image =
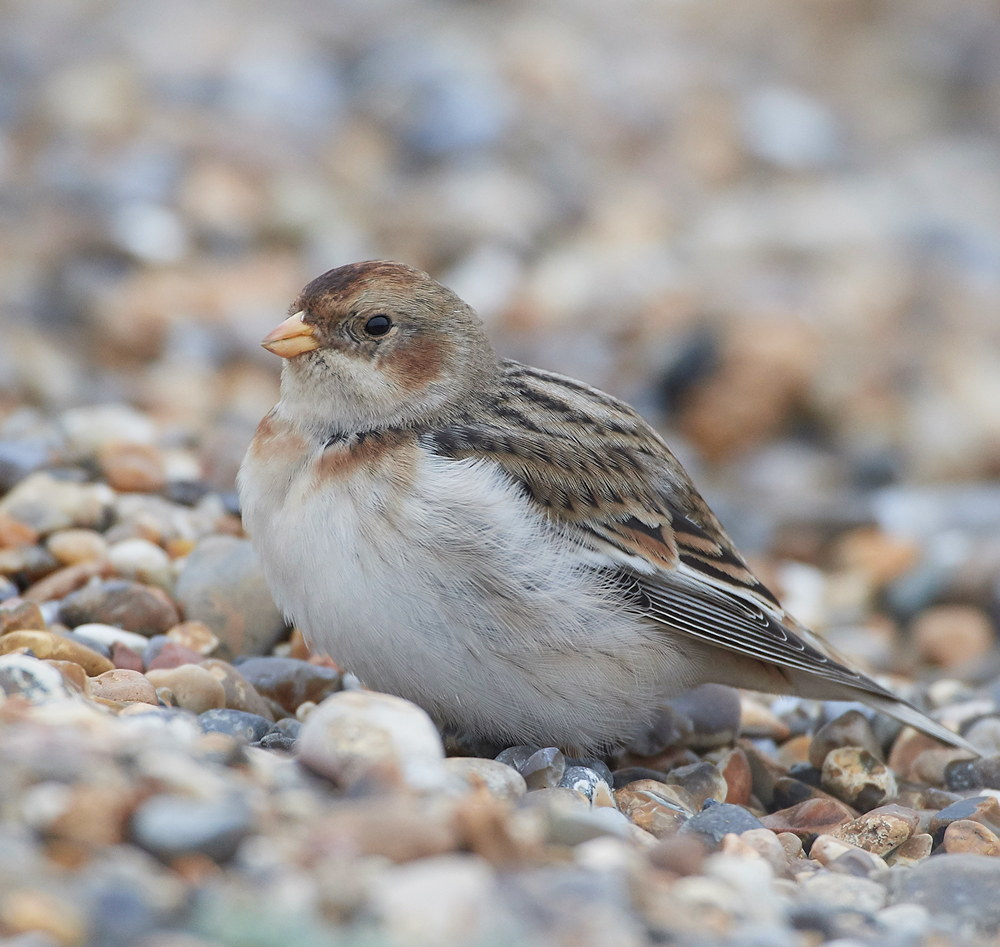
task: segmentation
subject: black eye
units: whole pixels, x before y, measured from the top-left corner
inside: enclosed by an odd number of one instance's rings
[[[392,321],[387,315],[379,314],[368,319],[364,326],[365,331],[368,335],[377,337],[385,335],[392,327]]]

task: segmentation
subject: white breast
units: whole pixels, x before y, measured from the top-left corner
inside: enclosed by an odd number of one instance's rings
[[[249,454],[239,475],[243,515],[277,603],[315,646],[358,675],[367,685],[415,700],[439,720],[497,740],[584,746],[621,739],[647,719],[665,690],[672,691],[670,651],[662,634],[631,614],[591,563],[592,558],[551,528],[506,474],[489,461],[447,459],[412,444],[395,452],[390,465],[360,466],[343,476],[318,477],[322,448],[291,453],[281,463]]]

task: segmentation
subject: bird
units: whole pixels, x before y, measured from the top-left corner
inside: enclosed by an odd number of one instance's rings
[[[947,744],[971,750],[970,744],[839,657],[817,636],[794,619],[752,571],[659,433],[626,403],[578,380],[498,357],[478,314],[445,285],[403,263],[377,260],[338,266],[308,283],[262,346],[283,359],[279,403],[260,421],[237,478],[243,521],[276,604],[315,650],[327,653],[369,688],[405,698],[423,708],[440,727],[495,746],[558,746],[578,754],[612,752],[644,733],[666,701],[703,683],[866,704]]]

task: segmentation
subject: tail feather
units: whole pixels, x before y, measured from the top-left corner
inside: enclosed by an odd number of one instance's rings
[[[963,738],[945,727],[905,701],[865,692],[861,692],[858,698],[874,709],[892,717],[907,725],[912,727],[923,733],[948,745],[968,751],[978,757],[983,754]]]

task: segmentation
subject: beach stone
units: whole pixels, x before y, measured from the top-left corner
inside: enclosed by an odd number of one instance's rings
[[[728,787],[725,779],[715,766],[707,761],[671,769],[662,779],[669,784],[681,786],[692,798],[697,810],[701,809],[706,800],[724,802],[728,793]]]
[[[168,669],[190,664],[199,665],[203,659],[203,655],[167,638],[157,650],[155,656],[146,662],[146,670]]]
[[[944,771],[944,785],[949,791],[962,792],[986,788],[991,789],[1000,789],[1000,754],[974,759],[953,760],[946,765]]]
[[[370,783],[402,784],[418,790],[439,787],[445,779],[444,749],[437,729],[425,711],[413,704],[395,696],[361,691],[344,691],[329,696],[310,713],[304,724],[299,741],[299,759],[312,770],[340,785],[353,786]]]
[[[289,713],[294,713],[298,706],[307,700],[319,703],[332,693],[341,690],[341,673],[335,669],[292,658],[267,656],[241,659],[237,666],[240,674],[261,694],[274,700]]]
[[[614,793],[617,806],[633,823],[658,838],[667,838],[676,834],[680,829],[697,811],[694,801],[685,790],[678,786],[672,786],[652,780],[639,780]]]
[[[599,806],[611,806],[615,805],[610,785],[599,773],[589,767],[581,766],[567,766],[558,786],[571,789],[582,794],[593,804]]]
[[[933,847],[933,837],[925,833],[917,833],[885,857],[889,867],[897,865],[904,867],[910,867],[930,855]]]
[[[928,831],[938,844],[942,839],[944,832],[950,823],[961,820],[969,820],[984,825],[994,832],[1000,832],[1000,802],[993,796],[978,796],[961,800],[941,809],[931,817],[928,827]]]
[[[38,532],[26,523],[22,522],[6,513],[0,511],[0,549],[25,545],[31,546],[37,544],[40,538]]]
[[[682,825],[679,832],[695,835],[701,839],[711,851],[719,845],[726,834],[732,833],[739,835],[749,830],[765,828],[761,820],[742,807],[721,802],[708,805]]]
[[[216,535],[202,539],[187,557],[176,584],[175,595],[189,620],[197,620],[205,623],[220,640],[219,651],[221,657],[232,657],[239,654],[265,654],[285,633],[284,619],[274,604],[250,541],[230,536]]]
[[[46,623],[37,604],[29,601],[20,600],[15,603],[0,605],[0,637],[10,632],[22,630],[42,630],[46,629]]]
[[[483,786],[492,796],[501,799],[514,800],[524,795],[527,790],[525,780],[517,770],[510,766],[491,760],[472,757],[456,757],[445,760],[445,767],[448,772],[461,778],[473,789]]]
[[[139,671],[116,668],[93,677],[90,683],[93,696],[124,703],[137,701],[157,705],[157,699],[154,685]]]
[[[987,654],[995,644],[995,632],[991,621],[983,611],[974,605],[937,605],[925,610],[916,617],[911,626],[911,635],[924,660],[939,667],[947,668],[956,667]]]
[[[70,566],[85,562],[95,561],[107,558],[110,547],[102,534],[94,529],[71,528],[54,532],[46,539],[46,546],[59,563],[64,566]]]
[[[213,799],[198,799],[182,795],[162,794],[145,801],[134,813],[131,824],[132,836],[136,844],[160,858],[169,860],[189,853],[197,853],[224,863],[233,856],[240,844],[250,833],[253,827],[253,813],[241,796],[234,795]]]
[[[868,718],[858,710],[849,710],[835,719],[827,723],[816,732],[809,743],[808,762],[818,770],[822,770],[824,761],[830,751],[843,747],[856,747],[866,750],[879,761],[883,760],[882,749],[871,729]]]
[[[735,747],[724,754],[716,765],[724,780],[727,787],[727,794],[723,802],[745,806],[749,804],[752,792],[752,774],[746,754],[742,748]]]
[[[0,604],[18,595],[19,590],[17,585],[5,576],[0,575]]]
[[[57,569],[59,564],[44,546],[36,545],[21,545],[0,550],[0,573],[7,576],[19,585],[24,586],[37,582]]]
[[[950,854],[973,854],[989,856],[1000,856],[1000,837],[983,824],[969,820],[955,820],[946,827],[942,843],[945,851]]]
[[[204,622],[194,621],[184,621],[170,629],[166,633],[167,638],[205,657],[211,654],[219,644],[219,640]]]
[[[691,729],[684,739],[684,745],[704,749],[727,745],[735,741],[740,736],[741,712],[740,694],[735,688],[713,683],[705,683],[668,702],[672,708],[690,721]]]
[[[255,714],[225,708],[220,709],[210,709],[198,715],[198,722],[204,732],[218,732],[232,737],[241,743],[250,744],[258,743],[265,735],[274,729],[274,723],[268,719]]]
[[[73,630],[75,634],[85,636],[111,649],[118,643],[123,644],[140,653],[148,643],[149,639],[142,635],[119,628],[115,626],[99,623],[84,623],[76,626]]]
[[[703,870],[707,852],[703,843],[695,836],[676,835],[660,840],[657,845],[649,849],[647,859],[656,867],[682,877],[700,875]]]
[[[886,890],[879,884],[866,878],[820,870],[800,883],[799,900],[815,902],[828,910],[833,908],[855,912],[874,913],[885,906],[887,898]]]
[[[155,689],[168,688],[173,694],[178,707],[200,714],[212,709],[219,709],[225,707],[225,691],[221,683],[205,669],[195,664],[186,664],[173,668],[147,670],[146,677]]]
[[[875,807],[885,799],[894,797],[898,791],[896,781],[892,772],[872,754],[866,750],[855,747],[843,747],[830,751],[825,758],[822,770],[822,785],[825,790],[839,799],[864,811]]]
[[[495,761],[513,767],[519,772],[530,757],[541,748],[533,745],[517,745],[506,749],[502,751],[495,757]]]
[[[118,442],[105,444],[99,450],[97,457],[103,473],[109,485],[119,492],[154,493],[163,490],[167,484],[164,459],[161,451],[151,444],[129,444]]]
[[[8,697],[19,696],[34,704],[64,699],[70,696],[60,672],[55,668],[36,658],[23,654],[7,654],[0,656],[0,688]]]
[[[614,808],[602,807],[585,808],[554,806],[549,809],[546,839],[550,844],[576,846],[598,838],[609,836],[625,839],[629,838],[630,831],[633,827],[626,816]]]
[[[902,844],[918,831],[920,815],[914,810],[895,805],[889,805],[873,809],[856,819],[841,825],[833,832],[833,836],[872,853],[883,857]]]
[[[933,917],[950,917],[983,933],[995,935],[1000,924],[1000,899],[996,896],[1000,888],[1000,859],[968,854],[946,854],[925,859],[893,878],[893,899],[894,903],[909,902],[920,904],[930,912]]]
[[[60,479],[40,470],[22,480],[0,500],[0,511],[28,525],[42,535],[73,527],[97,528],[108,519],[115,497],[114,491],[105,484],[89,484]]]
[[[747,829],[739,835],[740,839],[765,859],[771,866],[776,876],[780,877],[787,876],[789,864],[788,859],[788,854],[785,847],[774,832],[765,828]]]
[[[109,659],[87,647],[79,642],[48,631],[34,630],[21,630],[7,633],[0,638],[0,654],[7,654],[11,651],[20,648],[29,648],[37,658],[70,661],[80,665],[90,676],[113,670],[114,666]]]
[[[219,681],[225,691],[227,708],[258,715],[272,720],[274,715],[267,703],[236,667],[222,660],[212,658],[200,661],[200,665]]]
[[[111,659],[116,668],[143,672],[145,668],[141,653],[120,642],[115,642],[111,648]]]
[[[151,418],[129,405],[119,403],[75,407],[62,412],[58,420],[59,426],[65,435],[70,449],[84,455],[92,455],[113,444],[152,444],[156,437],[156,428]]]
[[[519,769],[526,782],[528,790],[551,788],[558,786],[565,771],[566,766],[565,755],[556,747],[541,748],[530,756]]]
[[[113,575],[113,570],[108,560],[100,559],[60,568],[34,583],[25,590],[22,597],[41,604],[55,602],[58,610],[58,601],[84,586],[95,577],[109,577]]]
[[[159,546],[145,539],[133,538],[114,543],[109,549],[108,558],[115,571],[120,577],[159,587],[168,590],[172,587],[174,578],[172,563],[166,552]]]
[[[776,833],[791,833],[804,840],[819,834],[834,834],[840,825],[850,822],[858,816],[857,812],[835,799],[827,797],[809,799],[790,807],[773,813],[762,818],[763,825]]]
[[[95,580],[62,600],[59,612],[59,620],[70,627],[93,622],[115,626],[148,636],[159,635],[180,622],[176,607],[164,592],[123,578],[104,581]]]

